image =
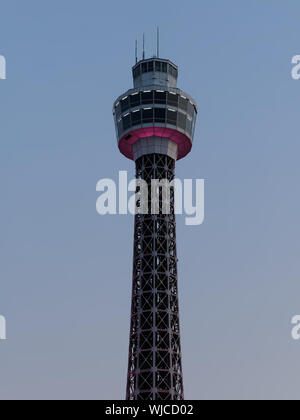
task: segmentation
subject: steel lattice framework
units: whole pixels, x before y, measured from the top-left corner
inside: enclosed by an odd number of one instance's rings
[[[137,193],[142,184],[148,183],[148,193],[135,217],[133,280],[128,372],[126,399],[131,400],[183,400],[184,396],[183,388],[179,317],[177,270],[176,225],[174,203],[175,192],[173,187],[165,196],[163,188],[156,187],[152,189],[151,180],[173,181],[176,161],[182,159],[191,151],[197,114],[197,105],[189,95],[177,87],[178,67],[169,60],[154,57],[149,59],[144,58],[135,64],[132,70],[134,87],[118,97],[114,104],[113,111],[119,150],[122,154],[136,163],[136,178],[144,181],[137,184]],[[159,202],[153,212],[152,205],[155,199]],[[170,204],[170,211],[166,211],[166,204]]]
[[[127,393],[127,400],[183,400],[183,390],[178,302],[176,238],[176,224],[174,210],[174,191],[172,187],[170,198],[171,203],[169,216],[162,214],[163,204],[161,192],[159,202],[159,214],[151,216],[151,188],[149,188],[149,215],[136,214],[135,219],[134,256],[132,302],[128,376]],[[136,178],[145,180],[149,186],[152,179],[173,181],[174,177],[175,161],[166,155],[152,154],[143,156],[136,161]]]

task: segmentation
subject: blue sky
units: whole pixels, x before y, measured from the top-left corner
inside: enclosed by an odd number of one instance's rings
[[[107,2],[92,0],[37,1],[4,0],[1,4],[0,25],[0,53],[7,58],[7,81],[0,80],[0,165],[1,215],[0,314],[7,316],[8,340],[0,343],[0,399],[121,399],[125,397],[132,265],[133,218],[129,216],[100,217],[95,210],[97,181],[101,178],[117,178],[119,169],[134,175],[134,165],[118,153],[111,106],[117,97],[132,86],[130,67],[134,64],[134,40],[145,32],[147,56],[155,54],[155,26],[161,27],[161,55],[179,65],[179,87],[192,95],[198,103],[199,115],[192,153],[177,165],[177,176],[183,178],[204,178],[206,182],[206,220],[201,227],[185,227],[183,216],[178,218],[179,275],[185,393],[188,399],[299,398],[300,376],[300,342],[292,341],[290,319],[300,312],[300,271],[299,124],[300,82],[291,79],[291,58],[300,52],[299,4],[297,0],[282,1],[194,0],[153,1],[149,4],[135,0]]]

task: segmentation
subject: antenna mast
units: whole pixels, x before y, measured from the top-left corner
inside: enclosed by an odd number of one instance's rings
[[[138,61],[138,42],[136,39],[135,44],[135,55],[136,65]]]
[[[145,34],[143,34],[143,61],[145,58]]]
[[[157,58],[159,58],[160,48],[160,35],[159,26],[157,26]]]

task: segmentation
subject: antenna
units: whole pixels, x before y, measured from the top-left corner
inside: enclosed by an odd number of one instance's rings
[[[159,58],[160,48],[160,35],[159,26],[157,26],[157,58]]]
[[[143,35],[143,61],[145,58],[145,32]]]
[[[136,39],[135,44],[135,55],[136,65],[138,61],[138,42]]]

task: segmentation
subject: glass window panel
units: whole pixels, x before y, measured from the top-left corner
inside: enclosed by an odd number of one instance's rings
[[[187,112],[193,119],[194,117],[194,107],[193,105],[189,100],[188,104],[188,108]]]
[[[147,71],[147,63],[142,63],[142,73],[146,73]]]
[[[131,119],[133,127],[135,125],[140,125],[141,123],[141,110],[137,110],[139,111],[136,111],[131,114]]]
[[[173,65],[169,65],[169,72],[172,77],[176,77],[176,71],[174,66]]]
[[[143,109],[142,114],[142,119],[143,123],[152,123],[153,121],[153,108],[149,109]]]
[[[179,108],[185,111],[187,111],[188,105],[188,99],[182,98],[184,97],[179,96]]]
[[[186,128],[186,122],[187,118],[186,115],[180,112],[178,114],[178,122],[177,122],[179,127],[185,130]]]
[[[130,106],[133,107],[139,106],[141,104],[140,93],[132,95],[130,97]]]
[[[122,113],[129,109],[129,97],[128,97],[125,99],[121,100],[121,109]]]
[[[141,98],[142,104],[152,104],[153,102],[153,91],[149,91],[151,92],[142,92],[141,94]]]
[[[161,62],[160,61],[156,61],[155,64],[155,71],[157,72],[161,72]]]
[[[131,121],[130,114],[127,115],[122,118],[123,124],[123,129],[124,131],[130,128],[131,125]]]
[[[162,62],[162,64],[161,62],[162,67],[161,71],[167,73],[167,63]]]
[[[122,120],[118,121],[118,132],[120,138],[121,136],[123,131],[123,127]]]
[[[154,62],[152,61],[148,63],[148,70],[149,72],[153,72],[154,70]]]
[[[140,66],[136,67],[133,71],[133,74],[134,78],[138,77],[140,74]]]
[[[180,95],[168,93],[168,98],[167,102],[169,105],[176,106],[177,108],[178,104],[178,96]]]
[[[166,96],[167,98],[166,92],[159,92],[155,91],[154,94],[154,103],[159,104],[166,104]]]
[[[188,117],[187,119],[186,130],[191,137],[192,131],[192,122]]]
[[[177,123],[177,113],[176,111],[172,111],[168,109],[167,112],[167,123],[169,124],[176,125]]]
[[[121,113],[121,109],[120,102],[116,108],[116,116],[119,117]]]
[[[166,109],[164,108],[154,108],[154,121],[158,123],[165,123],[166,121]]]
[[[194,137],[196,125],[196,119],[193,120],[192,129],[192,137]]]

